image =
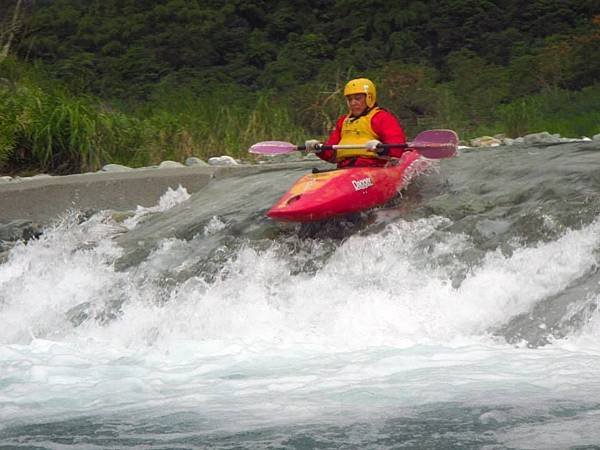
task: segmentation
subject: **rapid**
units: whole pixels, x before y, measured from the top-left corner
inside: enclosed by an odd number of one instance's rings
[[[113,211],[70,212],[46,227],[41,237],[13,245],[0,260],[0,446],[34,448],[425,448],[551,449],[600,445],[600,272],[600,177],[597,168],[600,144],[596,141],[551,145],[463,149],[457,158],[430,162],[391,205],[362,214],[315,225],[278,224],[265,217],[266,210],[308,168],[296,166],[214,180],[203,190],[190,196],[184,188],[167,191],[156,206],[118,214]]]

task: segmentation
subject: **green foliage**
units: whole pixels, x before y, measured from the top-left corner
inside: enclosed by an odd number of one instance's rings
[[[575,137],[591,136],[600,133],[600,111],[598,107],[600,103],[600,84],[587,87],[579,92],[557,89],[553,89],[500,106],[497,111],[495,122],[467,131],[464,136],[474,137],[478,135],[502,133],[512,138],[542,131],[561,134],[562,136]]]
[[[537,125],[541,121],[542,107],[542,103],[540,97],[533,97],[522,99],[499,108],[498,113],[498,117],[504,132],[510,137],[515,137],[522,136],[531,132],[536,129]]]
[[[122,133],[122,128],[129,129],[129,123],[116,126],[115,115],[100,111],[97,105],[86,97],[72,98],[58,92],[48,93],[35,86],[31,85],[2,90],[0,94],[3,100],[0,115],[0,142],[2,142],[0,162],[16,169],[26,166],[54,173],[70,173],[97,169],[110,158],[109,153],[119,144],[118,133]]]
[[[499,67],[485,62],[482,58],[468,51],[460,51],[449,55],[448,61],[452,68],[452,80],[450,84],[453,91],[461,95],[461,101],[472,126],[477,126],[490,121],[493,117],[497,105],[504,103],[510,98],[509,82],[506,76],[506,72]]]
[[[93,97],[87,96],[71,96],[58,84],[45,80],[37,67],[30,67],[16,62],[11,57],[0,64],[0,75],[5,81],[0,90],[0,167],[7,171],[18,170],[24,167],[56,173],[68,173],[97,169],[103,164],[111,159],[118,149],[135,147],[139,141],[139,136],[132,136],[132,130],[136,130],[136,120],[127,118],[124,114],[109,110]]]
[[[42,87],[33,80],[23,77],[21,81],[7,82],[0,90],[0,171],[9,172],[17,170],[33,169],[60,174],[96,170],[108,161],[135,166],[147,166],[168,159],[182,162],[188,157],[193,155],[203,158],[225,154],[245,158],[247,148],[258,140],[269,139],[285,139],[298,142],[305,138],[305,131],[297,125],[288,107],[279,102],[268,92],[255,95],[243,102],[229,104],[223,100],[231,94],[232,89],[201,91],[202,97],[195,96],[192,89],[166,90],[155,94],[154,108],[143,106],[125,113],[104,105],[97,99],[87,96],[72,97],[53,86]],[[1,65],[5,73],[10,72],[8,65]]]
[[[593,68],[587,70],[577,63],[572,67],[563,66],[563,87],[584,87],[594,75],[598,57],[597,28],[591,23],[594,15],[600,14],[598,3],[591,0],[533,0],[525,3],[518,0],[413,0],[402,2],[386,2],[379,0],[304,0],[299,2],[252,0],[201,1],[165,0],[150,2],[135,0],[126,2],[104,1],[57,0],[52,2],[41,2],[29,11],[28,22],[23,28],[15,47],[20,57],[45,61],[56,76],[80,89],[102,96],[146,100],[155,85],[165,77],[180,71],[193,71],[205,81],[242,84],[256,90],[277,88],[285,91],[332,74],[327,63],[332,61],[336,67],[353,68],[361,72],[380,69],[391,63],[427,64],[438,70],[443,81],[450,81],[453,68],[447,57],[461,50],[472,52],[490,66],[507,66],[515,58],[537,54],[552,41],[566,43],[573,60],[592,62]],[[550,49],[541,62],[565,56]],[[549,66],[546,76],[558,73]]]
[[[0,170],[16,170],[27,166],[58,173],[93,170],[110,161],[137,166],[152,164],[165,159],[183,160],[190,155],[208,157],[225,153],[241,158],[247,147],[258,140],[279,139],[301,142],[307,137],[325,138],[339,115],[347,110],[341,92],[347,79],[367,75],[378,85],[380,104],[397,115],[411,136],[426,128],[440,127],[457,129],[463,137],[486,131],[502,132],[515,136],[544,129],[566,135],[591,135],[598,132],[598,74],[600,70],[600,4],[592,0],[410,0],[396,3],[379,0],[211,0],[105,1],[57,0],[27,4],[10,50],[15,56],[0,63]],[[13,10],[14,2],[0,0],[5,10]],[[6,20],[0,20],[0,38],[4,32]]]
[[[142,121],[146,134],[147,147],[151,160],[155,162],[167,159],[182,161],[187,157],[193,155],[205,158],[226,154],[236,157],[245,157],[247,149],[256,141],[268,139],[280,139],[295,140],[304,137],[304,132],[295,122],[287,106],[281,104],[267,93],[259,94],[244,102],[229,104],[221,99],[226,95],[219,91],[205,92],[202,97],[194,97],[189,90],[183,89],[170,95],[165,94],[156,105],[158,109],[151,111],[138,111],[137,114],[144,116]],[[178,104],[172,103],[169,98],[179,98]]]

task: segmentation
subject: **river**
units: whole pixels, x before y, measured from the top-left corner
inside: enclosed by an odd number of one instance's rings
[[[395,202],[378,210],[317,225],[278,224],[265,217],[266,210],[308,168],[294,167],[213,180],[205,189],[190,196],[184,189],[168,190],[155,207],[130,211],[126,220],[110,211],[67,215],[48,226],[40,237],[11,247],[0,267],[0,448],[96,449],[109,448],[188,449],[444,448],[527,449],[599,448],[600,440],[600,316],[598,312],[600,237],[600,142],[462,150],[457,158],[430,162]]]

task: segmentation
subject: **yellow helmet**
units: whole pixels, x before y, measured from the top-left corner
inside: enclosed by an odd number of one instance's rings
[[[358,78],[349,81],[345,86],[344,91],[344,96],[355,94],[366,94],[366,103],[369,108],[371,108],[375,105],[376,101],[376,89],[374,83],[370,80],[366,78]]]

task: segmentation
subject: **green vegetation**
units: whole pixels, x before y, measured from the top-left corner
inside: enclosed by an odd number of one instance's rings
[[[265,94],[248,95],[248,105],[228,104],[219,95],[213,94],[200,98],[180,90],[164,91],[150,102],[146,102],[126,113],[108,106],[99,99],[82,94],[75,96],[53,83],[41,81],[27,72],[27,67],[15,68],[15,62],[9,58],[0,64],[0,76],[5,80],[0,89],[0,165],[4,172],[42,171],[61,174],[95,170],[108,162],[138,166],[146,166],[165,160],[182,161],[192,155],[204,158],[225,154],[240,158],[247,156],[246,149],[258,140],[275,139],[298,141],[305,139],[306,131],[298,126],[287,108]]]
[[[591,136],[600,132],[600,84],[596,84],[577,91],[571,91],[558,89],[554,91],[546,91],[540,94],[530,96],[498,107],[496,116],[497,120],[493,127],[484,128],[475,132],[482,134],[504,133],[510,136],[518,136],[537,131],[549,131],[565,136],[574,137]]]
[[[168,159],[181,161],[192,155],[204,158],[224,154],[247,159],[246,149],[255,141],[273,139],[301,142],[310,137],[324,138],[345,107],[340,93],[346,80],[356,76],[368,76],[378,84],[380,104],[397,114],[410,136],[430,127],[455,128],[463,139],[485,134],[503,133],[512,137],[545,130],[573,137],[600,133],[600,6],[594,0],[413,0],[402,2],[371,0],[228,0],[224,1],[142,0],[56,0],[50,1],[0,0],[0,9],[11,13],[0,19],[0,173],[31,172],[70,173],[97,169],[108,161],[140,167]]]

